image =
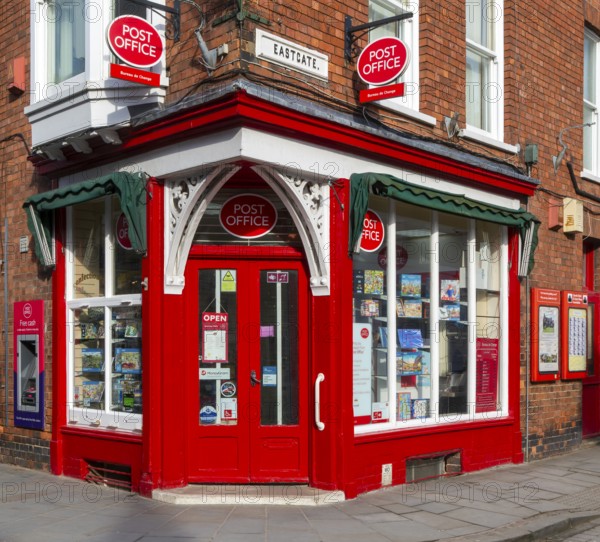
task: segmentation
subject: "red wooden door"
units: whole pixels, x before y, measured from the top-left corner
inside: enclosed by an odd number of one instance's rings
[[[587,366],[587,376],[583,379],[582,386],[582,434],[584,438],[596,436],[600,435],[600,322],[600,293],[588,294],[588,343]]]
[[[189,417],[187,447],[189,482],[306,482],[308,475],[308,285],[302,261],[226,260],[189,260],[186,273],[186,299],[189,377],[191,385],[185,387],[190,396],[186,407]]]

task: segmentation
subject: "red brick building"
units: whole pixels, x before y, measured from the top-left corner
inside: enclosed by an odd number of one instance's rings
[[[574,3],[554,11],[539,2],[394,0],[335,3],[227,2],[104,0],[93,3],[9,1],[2,58],[5,94],[0,111],[3,194],[3,414],[0,437],[1,460],[80,477],[109,479],[144,493],[202,482],[236,483],[301,482],[354,495],[386,485],[543,457],[578,447],[582,438],[600,434],[597,265],[600,164],[597,118],[600,28],[597,2]]]

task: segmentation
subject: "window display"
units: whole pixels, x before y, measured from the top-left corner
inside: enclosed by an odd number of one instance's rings
[[[354,305],[354,419],[359,433],[378,423],[372,430],[394,427],[409,427],[421,424],[464,421],[491,411],[502,411],[502,364],[506,363],[501,338],[503,308],[502,270],[506,268],[506,232],[501,226],[429,210],[384,198],[370,197],[368,209],[380,216],[385,228],[385,243],[379,251],[360,251],[354,255],[353,299]]]
[[[69,391],[70,397],[69,422],[96,427],[137,430],[141,429],[142,397],[142,323],[140,287],[141,281],[141,256],[129,249],[126,229],[117,198],[103,198],[68,208],[68,226],[73,256],[67,269],[67,304],[70,316],[68,320],[71,332],[70,351]]]

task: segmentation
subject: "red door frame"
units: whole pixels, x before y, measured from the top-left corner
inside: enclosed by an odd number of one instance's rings
[[[588,304],[592,309],[588,317],[592,317],[592,321],[588,328],[592,335],[592,359],[588,361],[587,375],[582,381],[582,438],[590,438],[600,435],[600,293],[591,291],[588,295]]]
[[[193,247],[186,267],[185,310],[186,331],[185,382],[185,400],[187,474],[188,482],[253,483],[281,482],[307,482],[309,457],[309,377],[310,373],[309,342],[308,280],[301,253],[292,248],[216,247]],[[254,341],[258,336],[258,326],[243,326],[244,322],[251,323],[252,312],[260,305],[260,270],[292,269],[298,271],[298,319],[300,339],[298,345],[298,393],[299,421],[297,426],[264,426],[260,425],[260,386],[251,387],[248,372],[253,369],[260,378],[260,353]],[[237,425],[198,425],[199,400],[198,395],[198,311],[199,288],[198,271],[202,269],[237,269],[237,280],[238,332],[237,342],[239,371],[237,380],[238,416]],[[297,455],[297,468],[276,462],[284,455],[286,448]],[[246,334],[249,329],[254,329],[257,337],[249,338]]]

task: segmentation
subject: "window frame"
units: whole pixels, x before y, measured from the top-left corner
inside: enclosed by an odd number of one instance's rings
[[[600,182],[600,161],[598,155],[600,151],[600,132],[598,108],[600,105],[600,36],[588,28],[584,28],[584,57],[583,90],[583,110],[582,115],[583,123],[586,123],[586,108],[590,111],[595,125],[583,128],[582,165],[582,177],[596,182]],[[589,78],[593,78],[594,88],[594,103],[585,98],[585,89]],[[594,51],[594,57],[591,63],[585,62],[586,40],[591,40]],[[590,147],[591,157],[591,168],[586,167],[586,158],[588,158],[586,151],[586,137],[591,137]],[[586,65],[589,69],[593,69],[593,74],[586,73]]]
[[[116,242],[113,230],[112,216],[114,196],[107,196],[100,199],[104,201],[104,235],[104,295],[95,297],[74,297],[75,273],[75,251],[73,206],[66,207],[65,286],[67,332],[66,333],[67,355],[67,423],[93,428],[119,430],[131,432],[138,432],[142,430],[143,413],[123,412],[110,409],[111,401],[113,375],[111,369],[104,369],[104,410],[87,407],[76,407],[74,402],[75,380],[75,344],[76,332],[75,311],[82,309],[104,308],[105,322],[112,321],[107,318],[110,312],[116,308],[142,308],[142,294],[114,294],[114,271],[116,260]],[[104,367],[112,368],[112,332],[105,324],[104,343]],[[142,263],[140,260],[140,272]]]
[[[476,413],[477,359],[476,343],[478,314],[477,309],[476,257],[469,257],[467,262],[468,336],[467,393],[467,412],[439,414],[439,343],[432,339],[430,344],[431,382],[428,417],[403,420],[397,420],[397,386],[396,369],[398,348],[395,340],[389,340],[387,348],[387,378],[389,413],[389,422],[354,425],[354,436],[367,435],[392,430],[408,430],[424,427],[437,427],[476,421],[487,421],[505,418],[509,415],[508,351],[509,271],[508,227],[499,225],[501,241],[499,250],[501,259],[498,296],[499,301],[498,375],[497,394],[499,409]],[[441,331],[439,314],[440,302],[440,264],[439,211],[432,211],[429,250],[430,296],[429,332],[432,338]],[[396,253],[396,201],[388,197],[384,244],[387,255]],[[388,300],[397,298],[397,272],[395,257],[388,257],[385,270],[386,296]],[[475,255],[477,223],[486,223],[469,217],[468,222],[467,249]],[[386,318],[388,322],[396,322],[396,306],[388,301]],[[388,325],[388,337],[396,337],[396,324]],[[369,202],[382,199],[375,196],[369,196]]]
[[[397,31],[396,36],[400,38],[408,45],[410,53],[410,61],[407,69],[401,79],[407,83],[406,88],[407,93],[405,97],[374,101],[380,106],[433,126],[437,123],[435,118],[420,111],[420,80],[419,57],[419,6],[420,0],[369,0],[369,12],[371,4],[376,4],[392,11],[402,9],[413,12],[412,18],[397,22],[398,26],[402,29],[402,38]],[[414,84],[414,93],[409,87]],[[369,17],[369,22],[373,22]]]
[[[465,118],[466,128],[461,135],[473,139],[480,139],[485,143],[493,143],[493,141],[504,142],[504,15],[504,0],[466,0],[465,7],[465,62],[468,53],[471,52],[487,60],[488,80],[484,85],[489,88],[493,87],[499,90],[500,96],[494,101],[486,99],[486,93],[482,90],[480,94],[482,102],[486,102],[486,108],[489,119],[489,129],[469,124],[467,113],[470,97],[474,95],[469,87],[470,83],[465,79]],[[470,16],[469,6],[474,4],[481,5],[480,2],[486,2],[486,5],[494,5],[499,17],[491,21],[492,47],[490,48],[467,37],[467,28],[469,24]],[[465,64],[465,74],[467,73]]]

